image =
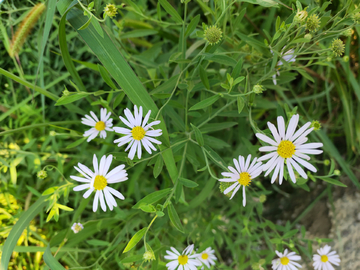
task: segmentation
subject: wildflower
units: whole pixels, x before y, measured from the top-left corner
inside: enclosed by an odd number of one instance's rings
[[[154,260],[155,258],[154,252],[152,250],[148,250],[143,254],[143,258],[146,262]]]
[[[105,8],[104,7],[104,12],[107,16],[111,18],[115,16],[117,13],[117,9],[115,5],[111,4],[107,4]]]
[[[84,183],[84,184],[74,187],[73,191],[79,191],[87,189],[87,190],[83,195],[84,198],[88,198],[93,191],[96,190],[95,196],[93,204],[93,211],[96,212],[98,207],[98,203],[100,199],[100,205],[103,211],[106,211],[106,207],[105,200],[111,212],[117,205],[116,201],[112,195],[122,200],[126,199],[120,192],[108,186],[108,184],[112,184],[122,182],[128,180],[126,170],[124,170],[125,165],[118,166],[112,170],[108,174],[108,171],[112,162],[113,156],[109,155],[107,158],[104,154],[101,159],[99,164],[95,153],[93,157],[93,162],[94,172],[92,171],[86,166],[78,162],[78,167],[75,166],[73,167],[86,178],[75,176],[70,176],[73,180]]]
[[[307,179],[307,175],[304,171],[298,164],[299,163],[306,168],[313,172],[318,171],[315,167],[305,160],[310,160],[310,158],[307,154],[320,154],[324,151],[315,149],[324,145],[321,143],[312,143],[304,144],[308,139],[306,136],[315,128],[309,128],[312,122],[308,122],[304,125],[296,132],[295,132],[299,119],[299,115],[297,114],[290,119],[288,127],[286,132],[284,118],[281,116],[277,117],[278,131],[273,123],[267,122],[268,126],[275,140],[272,139],[265,135],[258,133],[256,135],[259,139],[271,145],[269,146],[260,147],[260,152],[271,152],[258,159],[262,161],[270,159],[263,167],[266,177],[271,171],[275,170],[271,179],[271,183],[274,183],[279,173],[279,184],[282,184],[284,171],[285,162],[291,179],[295,184],[296,180],[293,168],[305,179]]]
[[[331,48],[335,56],[340,56],[344,53],[345,49],[345,46],[342,40],[338,39],[334,39],[332,43]]]
[[[187,246],[181,255],[174,247],[171,247],[172,252],[168,250],[165,252],[169,255],[165,255],[164,258],[168,260],[173,260],[165,265],[168,267],[168,270],[176,270],[174,269],[189,270],[196,269],[197,266],[201,266],[201,262],[197,259],[200,255],[196,253],[192,254],[194,247],[193,243],[192,245]]]
[[[297,253],[293,252],[288,253],[288,251],[286,248],[283,254],[277,251],[275,251],[279,258],[272,261],[272,269],[277,270],[289,270],[287,269],[295,270],[302,267],[301,266],[301,265],[293,261],[297,261],[301,260],[301,257],[297,255],[294,255]]]
[[[315,270],[332,270],[334,269],[332,265],[330,264],[333,264],[339,266],[340,259],[338,254],[337,256],[336,251],[334,251],[330,252],[331,248],[330,246],[326,245],[324,247],[317,250],[318,254],[313,255],[313,261],[314,261],[313,265]]]
[[[45,170],[41,170],[37,172],[37,177],[41,179],[45,179],[47,176],[47,172]]]
[[[213,26],[207,27],[204,32],[204,36],[205,40],[209,42],[210,46],[211,45],[217,44],[220,41],[222,37],[222,33],[221,29],[214,25]]]
[[[307,22],[306,27],[310,32],[316,32],[320,25],[320,19],[317,14],[313,14],[308,18]]]
[[[112,126],[112,118],[109,119],[111,113],[110,111],[107,115],[107,109],[103,107],[100,111],[100,122],[94,112],[90,111],[91,117],[89,115],[85,115],[85,118],[82,118],[82,123],[86,125],[91,126],[92,128],[86,131],[83,135],[84,137],[88,137],[87,142],[89,142],[93,139],[100,133],[100,138],[106,138],[106,131],[113,131]]]
[[[151,109],[147,114],[143,120],[142,119],[143,110],[141,105],[138,111],[136,104],[134,107],[134,116],[128,108],[123,111],[127,118],[127,120],[120,116],[121,121],[131,129],[119,127],[114,127],[115,132],[126,135],[114,141],[114,143],[119,143],[118,146],[119,147],[127,143],[130,143],[124,151],[130,150],[128,157],[132,160],[134,157],[136,152],[139,159],[141,158],[142,151],[141,146],[142,144],[146,151],[150,154],[152,153],[151,149],[156,151],[156,149],[152,143],[161,144],[161,142],[153,138],[162,135],[162,129],[153,130],[151,127],[160,123],[159,120],[147,124],[151,113]]]
[[[265,90],[263,86],[258,84],[256,84],[253,88],[253,92],[256,94],[260,94]]]
[[[79,232],[83,229],[84,229],[83,225],[80,223],[74,223],[71,228],[75,234]]]
[[[297,61],[296,60],[296,55],[294,55],[294,51],[295,50],[291,49],[285,53],[282,53],[281,57],[284,61],[289,63]],[[275,74],[272,76],[274,85],[277,85],[276,76],[280,76],[280,73],[278,69]],[[279,66],[283,65],[283,61],[281,59],[279,62],[278,60],[277,66]],[[273,53],[272,49],[271,52]]]
[[[304,23],[308,15],[307,11],[305,10],[301,10],[303,11],[298,10],[294,18],[294,22],[297,23],[302,23],[300,24]]]
[[[204,250],[204,251],[199,254],[200,256],[198,258],[199,261],[207,266],[208,269],[209,267],[210,269],[211,265],[215,265],[215,261],[217,260],[216,256],[214,255],[215,251],[210,247],[209,247]]]
[[[246,202],[245,187],[250,185],[251,181],[262,173],[263,170],[261,162],[257,162],[257,158],[255,158],[250,165],[251,155],[248,155],[246,162],[244,157],[240,155],[238,160],[234,159],[233,160],[236,169],[230,166],[227,168],[232,172],[223,172],[222,175],[226,177],[230,177],[231,178],[219,179],[219,181],[224,182],[235,182],[229,187],[224,191],[224,195],[228,193],[234,189],[234,190],[230,198],[231,200],[242,185],[243,187],[243,206],[245,206]]]
[[[321,128],[321,123],[319,121],[315,120],[311,122],[311,126],[310,127],[314,128],[314,131],[320,130]]]

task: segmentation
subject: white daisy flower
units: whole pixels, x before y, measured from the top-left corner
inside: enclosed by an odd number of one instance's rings
[[[296,55],[294,55],[294,49],[290,49],[290,50],[286,52],[281,55],[282,60],[278,61],[277,66],[279,66],[283,65],[283,60],[288,63],[295,62],[296,60]],[[276,76],[280,76],[279,68],[273,76],[272,75],[274,85],[277,85]],[[273,51],[271,49],[271,51],[273,55]]]
[[[324,247],[317,250],[318,254],[313,255],[313,259],[314,261],[313,265],[315,270],[334,270],[334,267],[330,264],[333,264],[339,266],[340,260],[339,255],[337,255],[335,251],[330,252],[331,248],[330,246],[326,245]]]
[[[124,200],[125,198],[120,192],[108,186],[108,184],[112,184],[122,182],[128,180],[126,170],[124,170],[125,165],[121,165],[116,167],[108,173],[113,157],[112,155],[106,156],[102,156],[99,164],[95,153],[93,157],[93,162],[94,172],[92,171],[86,166],[78,162],[78,167],[75,166],[73,167],[86,178],[75,176],[70,176],[73,180],[84,183],[84,184],[74,187],[73,191],[79,191],[87,189],[87,190],[83,195],[84,198],[88,198],[93,191],[96,190],[95,196],[93,204],[93,211],[96,212],[98,207],[99,199],[100,201],[100,205],[103,211],[106,211],[106,207],[105,200],[111,212],[117,205],[113,195],[119,199]]]
[[[198,260],[207,266],[208,269],[209,267],[210,269],[211,265],[215,265],[215,261],[217,260],[216,256],[214,255],[215,251],[210,247],[209,247],[204,250],[204,251],[199,254]],[[201,268],[204,269],[204,267]]]
[[[243,187],[243,206],[245,206],[246,202],[245,187],[249,185],[253,179],[260,175],[263,171],[262,164],[261,162],[256,162],[259,160],[255,157],[250,165],[251,155],[247,155],[246,162],[244,157],[240,155],[238,160],[234,159],[233,160],[236,169],[230,166],[227,168],[232,172],[223,172],[222,175],[226,177],[230,177],[231,178],[219,179],[219,181],[224,182],[236,182],[226,189],[225,188],[224,194],[228,193],[234,189],[234,190],[230,198],[231,200],[242,185]]]
[[[293,261],[297,261],[301,260],[301,257],[295,254],[297,253],[293,252],[288,253],[288,251],[286,248],[283,254],[277,251],[275,251],[279,258],[272,261],[272,269],[277,270],[295,270],[299,268],[302,268],[301,265]]]
[[[90,111],[91,116],[85,114],[85,118],[82,118],[82,123],[86,125],[91,126],[92,128],[86,131],[83,135],[84,137],[88,137],[87,142],[89,142],[96,137],[100,132],[100,138],[101,138],[105,139],[107,134],[106,135],[106,131],[113,131],[112,127],[112,123],[113,119],[111,118],[109,119],[111,112],[107,113],[107,109],[105,108],[101,108],[100,113],[100,121],[94,112]]]
[[[262,152],[271,152],[259,158],[259,161],[270,160],[263,166],[263,170],[266,171],[265,176],[267,176],[270,172],[275,170],[271,179],[271,183],[274,183],[279,174],[279,184],[282,185],[285,163],[292,181],[296,184],[296,178],[293,170],[293,166],[303,179],[307,179],[307,175],[303,169],[298,165],[300,164],[312,172],[317,172],[316,168],[305,160],[310,160],[310,157],[306,154],[320,154],[324,151],[315,149],[324,145],[321,143],[304,143],[309,139],[306,137],[314,128],[309,128],[312,122],[308,122],[295,132],[299,119],[299,115],[297,114],[290,119],[288,127],[286,132],[284,118],[281,116],[277,117],[278,129],[272,123],[268,122],[268,126],[274,138],[272,139],[265,135],[258,133],[256,135],[259,139],[271,145],[258,148]]]
[[[173,270],[177,269],[182,270],[196,270],[197,266],[201,266],[201,262],[197,259],[200,255],[196,253],[192,254],[194,247],[193,243],[187,247],[181,254],[173,247],[171,247],[172,252],[168,250],[165,252],[169,255],[165,255],[164,258],[168,260],[173,260],[165,265],[168,267],[168,270]]]
[[[150,127],[160,124],[159,120],[147,124],[151,113],[150,109],[142,121],[143,110],[141,105],[138,110],[137,106],[135,104],[134,109],[134,116],[129,109],[125,109],[124,113],[127,118],[127,120],[120,116],[121,121],[130,128],[114,127],[115,132],[126,135],[114,141],[114,143],[119,143],[118,146],[119,147],[127,143],[130,143],[124,151],[130,150],[128,157],[132,160],[134,158],[136,151],[139,159],[141,158],[142,150],[141,145],[143,145],[146,151],[150,154],[152,153],[151,149],[155,151],[157,150],[153,145],[153,143],[158,144],[162,143],[152,137],[157,137],[162,135],[162,130],[160,129],[155,130]]]
[[[83,225],[80,223],[74,223],[71,228],[75,234],[79,232],[83,229],[84,229]]]

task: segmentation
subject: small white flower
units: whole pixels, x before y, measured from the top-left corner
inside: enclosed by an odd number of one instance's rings
[[[84,137],[88,137],[87,142],[89,142],[93,139],[100,133],[100,138],[101,138],[105,139],[107,134],[106,135],[106,131],[113,131],[112,126],[112,118],[109,119],[111,112],[107,113],[107,109],[105,108],[101,108],[100,113],[100,122],[94,112],[90,111],[91,116],[85,114],[85,118],[82,118],[82,123],[86,125],[91,126],[92,128],[86,131],[83,135]]]
[[[295,62],[296,60],[296,55],[294,55],[294,49],[290,49],[290,50],[286,52],[281,55],[282,60],[279,61],[278,60],[277,66],[279,66],[283,65],[283,59],[286,62],[290,63],[291,62]],[[280,73],[278,69],[275,74],[272,76],[274,85],[277,85],[276,76],[280,76]],[[271,53],[273,54],[273,52],[271,49]]]
[[[234,190],[230,198],[231,200],[242,185],[243,187],[243,206],[245,206],[246,202],[245,187],[249,185],[253,179],[260,175],[263,171],[262,164],[261,162],[257,162],[257,158],[254,158],[251,164],[250,163],[251,159],[251,155],[248,155],[246,161],[244,157],[240,155],[238,160],[234,159],[233,160],[236,169],[230,166],[227,168],[232,172],[223,172],[222,175],[226,177],[230,177],[231,178],[219,179],[219,181],[224,182],[236,182],[226,189],[225,188],[224,194],[228,193],[234,189]]]
[[[300,164],[312,172],[317,172],[316,168],[305,160],[310,160],[310,158],[307,154],[320,154],[324,151],[315,149],[324,145],[321,143],[305,143],[309,139],[306,137],[314,128],[309,128],[312,122],[308,122],[304,125],[296,132],[295,131],[297,127],[300,115],[296,114],[290,120],[288,127],[286,132],[284,118],[281,116],[277,117],[278,131],[273,123],[267,122],[268,126],[274,138],[272,139],[265,135],[258,133],[256,135],[259,139],[271,145],[269,146],[260,147],[258,151],[265,152],[272,152],[259,158],[259,162],[270,159],[263,167],[263,170],[266,171],[265,176],[267,176],[270,172],[275,170],[271,179],[271,183],[274,183],[279,174],[279,184],[282,184],[284,172],[285,162],[291,179],[296,184],[296,178],[293,170],[293,166],[303,179],[307,179],[307,175],[303,169],[298,165]]]
[[[119,147],[127,143],[130,143],[124,151],[130,150],[128,157],[132,160],[137,152],[137,156],[140,160],[142,152],[141,144],[143,145],[146,151],[150,154],[152,153],[151,149],[156,151],[156,149],[152,143],[161,144],[161,142],[152,137],[157,137],[162,135],[162,129],[153,130],[151,127],[160,123],[159,120],[147,124],[151,113],[150,109],[142,121],[143,110],[141,105],[138,110],[137,106],[135,104],[134,109],[134,116],[129,109],[125,109],[124,113],[127,118],[127,120],[120,116],[121,121],[130,128],[114,127],[115,132],[126,135],[114,141],[114,143],[119,143],[118,146]]]
[[[293,252],[288,253],[288,251],[286,248],[283,254],[277,251],[275,251],[279,258],[272,261],[272,269],[277,270],[295,270],[299,268],[302,268],[301,265],[293,261],[297,261],[301,260],[301,257],[295,254],[297,253]]]
[[[172,252],[168,250],[165,252],[169,255],[165,255],[164,258],[168,260],[173,260],[165,265],[167,266],[168,270],[173,270],[177,269],[182,270],[193,270],[197,269],[197,266],[201,266],[201,262],[197,259],[200,255],[195,253],[191,255],[192,251],[193,253],[194,246],[193,244],[187,247],[181,254],[173,247],[171,247]]]
[[[210,269],[211,265],[215,265],[215,261],[217,260],[216,256],[214,255],[215,251],[210,247],[209,247],[204,250],[204,251],[199,254],[198,260],[207,266],[208,269],[209,267]]]
[[[84,229],[83,225],[80,223],[74,223],[71,228],[75,234],[79,232],[83,229]]]
[[[314,261],[313,265],[315,270],[334,270],[334,267],[330,264],[333,264],[339,266],[340,260],[339,255],[337,255],[335,251],[330,252],[331,248],[330,246],[326,245],[324,247],[317,250],[318,254],[313,255],[313,261]]]
[[[128,180],[126,170],[124,170],[125,165],[118,166],[112,170],[108,173],[113,157],[112,155],[102,157],[99,164],[96,156],[94,153],[93,160],[93,166],[95,172],[91,171],[88,167],[78,162],[78,167],[75,166],[73,167],[86,178],[75,176],[70,176],[73,180],[85,183],[81,185],[74,187],[73,191],[79,191],[87,189],[87,190],[83,195],[84,198],[88,198],[93,191],[96,190],[95,196],[93,204],[93,211],[96,212],[98,207],[99,199],[100,201],[100,205],[103,211],[106,211],[106,207],[105,200],[111,212],[117,205],[113,195],[122,200],[126,199],[120,192],[108,186],[108,184],[112,184],[122,182]]]

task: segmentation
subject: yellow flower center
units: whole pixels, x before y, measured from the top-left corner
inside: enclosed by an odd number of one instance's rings
[[[286,158],[290,158],[294,155],[295,151],[295,145],[291,142],[287,140],[283,140],[279,145],[277,151],[277,152],[281,157]]]
[[[201,258],[205,260],[208,259],[209,255],[207,253],[203,253],[201,256]]]
[[[78,232],[82,230],[82,227],[80,225],[76,224],[74,229],[76,229],[74,230]]]
[[[144,138],[146,131],[141,126],[137,126],[133,128],[131,132],[134,139],[137,140],[142,140]]]
[[[238,181],[241,185],[246,186],[250,185],[251,179],[250,174],[246,172],[242,172],[241,174],[240,172],[240,176],[238,180]]]
[[[95,128],[96,130],[101,131],[105,129],[105,123],[102,121],[100,121],[95,124]]]
[[[94,184],[94,188],[97,190],[103,190],[107,185],[107,180],[104,176],[98,175],[95,177]]]
[[[188,261],[188,256],[186,255],[180,255],[178,258],[179,264],[182,265],[186,265]]]
[[[327,263],[328,259],[327,255],[322,255],[321,257],[321,261],[325,263],[326,261]]]
[[[290,261],[287,257],[282,257],[280,260],[281,264],[284,265],[288,265]]]

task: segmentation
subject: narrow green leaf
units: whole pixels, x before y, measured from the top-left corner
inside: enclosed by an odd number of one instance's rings
[[[98,64],[98,69],[100,73],[101,76],[107,85],[108,84],[112,89],[116,89],[117,88],[113,81],[112,80],[109,74],[108,73],[108,72],[102,65]]]
[[[132,208],[137,209],[139,209],[141,205],[154,203],[158,201],[164,197],[168,194],[169,194],[172,189],[170,188],[167,189],[156,191],[146,196],[135,204]]]
[[[335,185],[343,187],[347,187],[346,185],[339,181],[335,179],[333,179],[329,177],[320,177],[322,178],[316,177],[317,178],[318,178],[324,181],[332,184]]]
[[[193,129],[195,134],[196,140],[200,146],[204,146],[204,139],[201,132],[197,127],[192,124],[191,125]]]
[[[65,268],[53,257],[50,249],[50,245],[48,245],[43,255],[43,258],[47,266],[52,270],[65,270]]]
[[[203,109],[211,105],[217,101],[220,97],[219,95],[215,95],[199,102],[190,108],[189,111]]]
[[[212,132],[222,130],[233,127],[234,126],[238,124],[237,122],[226,122],[222,123],[215,123],[207,124],[201,127],[200,129],[202,133]]]
[[[119,105],[125,96],[125,94],[126,93],[122,92],[118,94],[118,97],[117,95],[113,103],[113,109],[115,110]]]
[[[93,17],[91,15],[87,22],[78,29],[79,30],[83,30],[87,28],[91,22],[91,21]]]
[[[182,19],[176,10],[171,6],[167,0],[159,0],[159,1],[161,5],[171,17],[174,21],[179,23],[183,23],[183,21]]]
[[[298,233],[299,230],[297,229],[293,229],[295,230],[292,230],[284,234],[282,238],[285,239],[289,238],[293,236]]]
[[[123,39],[132,38],[136,38],[148,36],[153,35],[158,35],[158,31],[153,29],[138,29],[136,30],[130,31],[120,35],[120,38]]]
[[[111,243],[106,241],[96,239],[93,239],[85,241],[90,245],[95,246],[107,246],[111,245]]]
[[[7,270],[12,253],[22,233],[27,226],[29,226],[30,222],[36,215],[42,211],[46,204],[45,199],[47,198],[44,196],[42,196],[26,211],[22,213],[19,219],[12,228],[3,246],[2,255],[0,265],[0,270]]]
[[[124,253],[128,252],[129,251],[141,240],[145,233],[147,229],[147,227],[144,227],[144,228],[137,232],[131,239],[128,243],[123,252]]]
[[[214,62],[228,66],[236,66],[237,62],[232,58],[228,56],[224,55],[216,54],[211,54],[207,53],[203,55],[205,55],[205,59],[207,60],[214,61]]]
[[[163,168],[163,159],[161,155],[158,155],[156,162],[154,166],[154,168],[153,172],[154,178],[157,178],[161,172]]]
[[[224,160],[213,150],[208,146],[207,145],[203,147],[203,148],[207,156],[214,162],[219,166],[225,170],[226,171],[228,170],[226,166],[226,164]]]
[[[197,24],[198,25],[200,18],[200,14],[199,14],[193,18],[189,24],[187,28],[185,33],[185,37],[189,36],[196,28]]]
[[[127,257],[122,260],[121,261],[122,264],[135,262],[143,260],[143,256],[141,253],[140,255],[136,255]]]
[[[245,104],[244,99],[240,96],[237,97],[238,112],[239,114],[241,113],[243,109]]]
[[[178,215],[173,205],[171,204],[169,204],[167,208],[168,208],[168,214],[170,219],[172,223],[175,227],[178,230],[183,233],[184,233],[184,230]]]
[[[87,96],[91,94],[90,93],[80,92],[82,93],[77,93],[71,94],[67,96],[63,96],[56,102],[55,106],[58,106],[68,104],[74,102]]]
[[[197,187],[198,185],[197,183],[188,179],[183,178],[179,178],[179,181],[185,186],[191,188]]]
[[[79,145],[84,142],[84,141],[88,138],[84,137],[80,139],[75,141],[76,142],[74,142],[70,144],[66,147],[68,149],[73,148]]]
[[[206,88],[206,89],[210,89],[210,86],[206,71],[205,70],[200,64],[200,77],[202,82]]]
[[[94,28],[98,34],[102,37],[104,37],[104,32],[100,24],[97,20],[93,19],[95,20],[91,20],[91,24],[95,27]]]

